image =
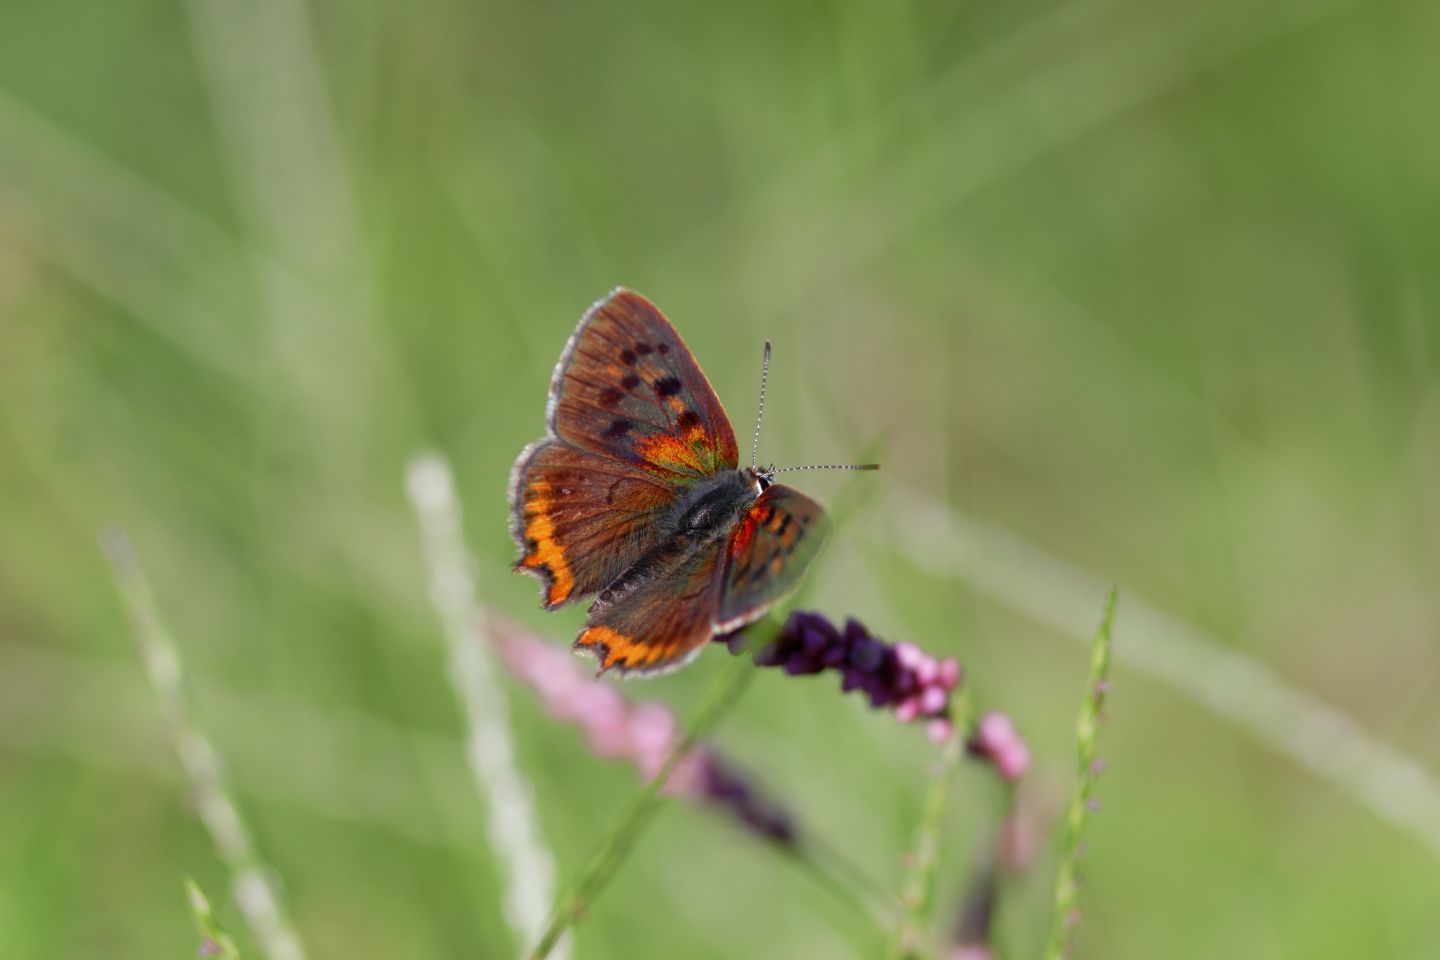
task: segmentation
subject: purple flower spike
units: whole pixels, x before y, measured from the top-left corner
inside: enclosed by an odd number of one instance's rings
[[[790,676],[817,674],[830,669],[840,674],[842,692],[861,691],[874,708],[891,710],[901,722],[924,721],[930,738],[940,743],[954,733],[950,717],[950,697],[962,679],[962,669],[952,657],[938,661],[911,643],[889,644],[871,634],[863,624],[848,618],[842,630],[818,613],[797,611],[791,615],[774,640],[755,654],[754,663],[762,667],[780,667]]]
[[[798,838],[794,822],[787,812],[757,793],[748,777],[737,768],[713,753],[707,753],[704,764],[701,790],[703,795],[712,802],[725,808],[748,827],[768,839],[786,846],[795,846]]]

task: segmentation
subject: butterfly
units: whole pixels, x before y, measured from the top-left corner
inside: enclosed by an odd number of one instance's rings
[[[649,674],[679,667],[697,655],[712,636],[736,630],[760,618],[791,592],[829,534],[830,522],[818,504],[795,489],[773,481],[777,468],[756,469],[759,418],[750,468],[739,469],[736,437],[721,402],[673,325],[646,297],[619,287],[584,313],[553,371],[546,412],[547,433],[522,451],[512,469],[509,488],[512,534],[521,552],[514,569],[540,578],[542,606],[550,610],[585,597],[595,597],[573,649],[595,656],[601,673]],[[760,405],[762,416],[771,345],[767,342]]]

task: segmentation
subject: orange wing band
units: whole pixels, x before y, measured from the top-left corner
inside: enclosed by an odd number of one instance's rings
[[[526,492],[524,533],[528,549],[516,566],[538,572],[547,578],[546,600],[551,607],[561,603],[570,595],[574,585],[574,578],[565,557],[565,549],[555,540],[555,526],[549,511],[548,485],[541,481],[533,484]]]
[[[581,631],[574,644],[575,651],[591,654],[599,663],[599,672],[603,673],[617,666],[624,672],[643,669],[666,659],[673,654],[676,644],[643,644],[606,626],[597,625],[588,627]]]

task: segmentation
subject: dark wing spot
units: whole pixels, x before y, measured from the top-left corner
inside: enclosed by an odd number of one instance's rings
[[[606,407],[612,409],[622,401],[624,394],[618,389],[612,387],[604,390],[599,399],[601,404]]]
[[[680,392],[681,388],[681,383],[679,379],[673,376],[669,376],[654,382],[653,387],[657,396],[662,397],[670,397]]]
[[[664,343],[660,343],[656,349],[661,355],[665,355],[669,353],[670,349],[669,345]]]
[[[633,373],[629,373],[622,380],[622,386],[627,390],[634,390],[640,383],[640,377]]]
[[[641,356],[646,356],[653,352],[653,348],[644,342],[635,344],[634,351]]]
[[[630,420],[622,418],[616,418],[606,430],[604,434],[607,438],[616,439],[623,437],[626,433],[632,429],[634,425]]]
[[[631,350],[627,349],[622,352],[621,357],[622,362],[627,365],[635,365],[637,358],[636,354]]]
[[[776,532],[777,536],[783,537],[788,529],[793,519],[793,514],[787,513],[783,516],[780,524]]]
[[[623,479],[617,479],[609,485],[607,492],[606,501],[607,504],[613,504],[616,490],[623,481]]]
[[[699,424],[699,416],[692,410],[686,410],[678,417],[677,422],[678,426],[687,430],[694,427]]]

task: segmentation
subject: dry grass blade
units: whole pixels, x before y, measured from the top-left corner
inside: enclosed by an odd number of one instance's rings
[[[467,724],[466,752],[476,790],[486,805],[488,837],[505,870],[504,913],[519,944],[531,943],[542,931],[555,889],[555,861],[542,840],[530,781],[515,763],[516,755],[504,692],[495,677],[489,648],[473,641],[472,626],[484,615],[475,600],[474,563],[463,543],[461,512],[449,466],[437,455],[414,459],[407,474],[408,488],[421,529],[423,549],[430,572],[430,596],[443,624],[449,657],[448,673]]]
[[[160,711],[182,765],[198,813],[215,846],[217,855],[231,871],[234,899],[264,953],[273,960],[304,960],[305,952],[284,906],[278,884],[255,850],[249,830],[230,792],[220,755],[193,715],[179,650],[161,620],[148,583],[140,567],[127,534],[120,528],[109,528],[101,538],[128,613]]]

